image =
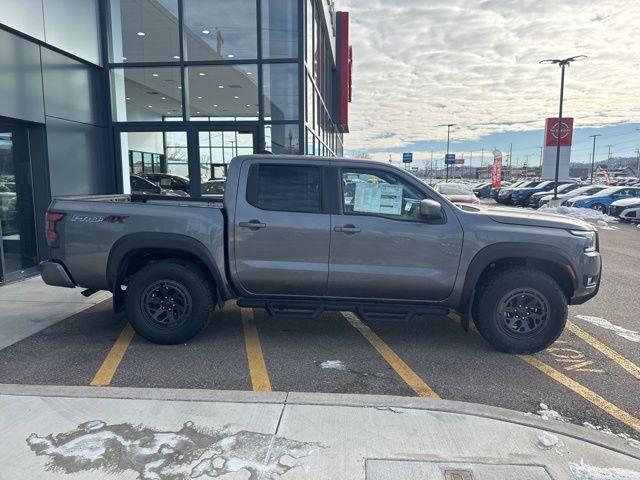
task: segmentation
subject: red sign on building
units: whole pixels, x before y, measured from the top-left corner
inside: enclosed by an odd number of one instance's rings
[[[562,125],[559,125],[558,118],[547,118],[545,122],[545,146],[550,147],[557,146],[558,141],[558,137],[560,134],[560,145],[570,147],[572,144],[573,122],[574,118],[562,118]]]
[[[352,49],[349,43],[349,12],[336,12],[336,22],[337,30],[336,41],[338,76],[338,105],[339,109],[338,124],[341,132],[345,133],[349,132],[348,121],[348,116],[349,104],[352,98]]]

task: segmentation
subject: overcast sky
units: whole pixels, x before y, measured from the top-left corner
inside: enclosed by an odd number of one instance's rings
[[[353,101],[350,108],[350,133],[345,136],[346,149],[350,154],[365,152],[375,159],[387,160],[390,153],[398,160],[402,151],[414,151],[417,158],[427,158],[432,148],[439,156],[445,148],[446,128],[437,125],[455,122],[453,150],[465,151],[496,148],[508,150],[510,141],[514,144],[514,158],[530,155],[529,164],[537,164],[545,117],[558,115],[560,67],[539,64],[539,60],[584,54],[590,58],[573,64],[567,72],[565,88],[565,116],[575,117],[574,160],[588,161],[590,133],[603,133],[597,158],[612,143],[614,155],[631,155],[640,142],[640,70],[640,0],[337,0],[337,7],[351,12],[351,41],[354,52]]]

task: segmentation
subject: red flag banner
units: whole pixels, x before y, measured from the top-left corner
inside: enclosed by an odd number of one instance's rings
[[[495,149],[493,153],[494,155],[492,174],[492,188],[500,188],[501,184],[502,157],[502,153]]]

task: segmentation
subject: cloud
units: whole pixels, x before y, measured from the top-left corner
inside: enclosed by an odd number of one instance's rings
[[[387,158],[386,152],[417,142],[446,140],[446,129],[436,125],[456,122],[454,138],[470,140],[505,131],[516,132],[542,129],[545,117],[556,115],[560,74],[557,66],[539,64],[539,60],[585,54],[590,58],[572,65],[567,72],[564,107],[566,116],[576,117],[576,126],[596,126],[640,119],[640,7],[635,0],[363,0],[339,0],[339,7],[351,12],[351,41],[354,51],[353,101],[350,116],[350,133],[344,136],[347,151],[376,151],[376,157]]]

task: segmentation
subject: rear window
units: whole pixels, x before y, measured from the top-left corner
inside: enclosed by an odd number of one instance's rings
[[[252,166],[249,175],[247,198],[249,203],[261,209],[268,210],[317,213],[322,211],[321,178],[321,168],[316,166],[276,165],[260,164]]]

